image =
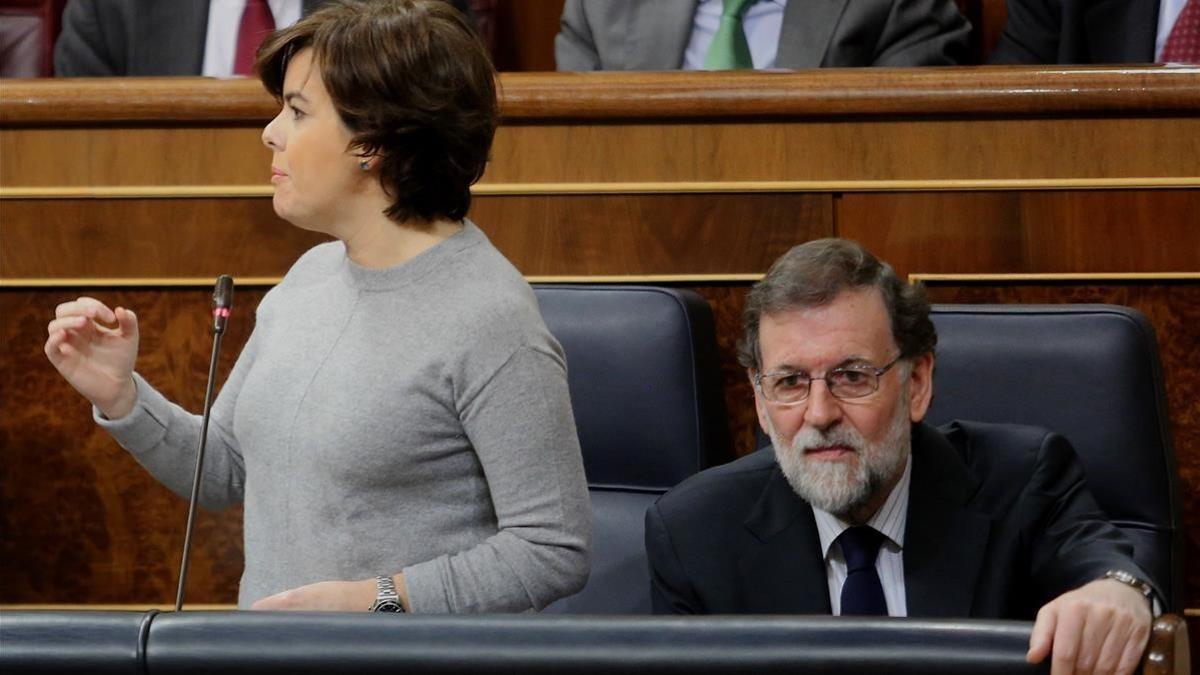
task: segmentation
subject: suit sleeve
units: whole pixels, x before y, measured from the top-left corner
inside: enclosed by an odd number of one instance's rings
[[[650,570],[652,611],[656,614],[703,614],[703,608],[677,557],[672,541],[657,504],[653,504],[647,511],[645,519],[645,543]]]
[[[1030,542],[1032,578],[1043,603],[1084,584],[1103,577],[1106,571],[1114,569],[1125,570],[1143,579],[1151,579],[1134,561],[1132,545],[1119,529],[1112,525],[1087,488],[1083,469],[1068,441],[1060,435],[1051,433],[1046,435],[1039,450],[1033,478],[1021,501],[1037,507],[1037,513],[1025,534]],[[1156,588],[1160,602],[1165,596]]]
[[[894,0],[885,26],[875,50],[874,66],[885,67],[904,67],[953,65],[965,62],[970,24],[958,10],[953,0]]]
[[[1007,18],[1003,33],[989,57],[989,64],[1048,64],[1057,63],[1061,29],[1061,11],[1056,1],[1038,0],[1009,0]]]
[[[600,59],[584,7],[583,0],[566,0],[560,20],[560,30],[555,39],[555,48],[556,68],[560,71],[587,71],[600,70]]]
[[[115,47],[123,41],[123,35],[106,35],[106,27],[111,31],[119,22],[101,22],[101,4],[94,0],[73,0],[66,5],[62,18],[62,29],[54,47],[54,61],[55,75],[60,77],[121,76],[127,73],[123,50]],[[110,9],[120,9],[110,5]]]

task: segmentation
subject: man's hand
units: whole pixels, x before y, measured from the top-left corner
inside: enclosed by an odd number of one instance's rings
[[[361,581],[332,581],[315,583],[285,591],[259,600],[251,605],[252,610],[286,611],[291,610],[324,611],[366,611],[376,599],[378,591],[376,580],[373,578]],[[404,584],[404,574],[396,574],[395,578],[402,605],[408,608],[407,590]]]
[[[1031,637],[1027,662],[1039,663],[1052,653],[1052,675],[1071,675],[1075,673],[1132,673],[1138,665],[1148,640],[1152,617],[1148,599],[1131,586],[1112,579],[1101,579],[1064,594],[1042,607],[1038,613]]]

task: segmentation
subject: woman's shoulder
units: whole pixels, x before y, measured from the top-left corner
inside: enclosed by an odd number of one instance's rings
[[[284,276],[282,283],[301,283],[314,280],[325,280],[345,263],[345,248],[341,241],[331,241],[312,247],[301,255]]]

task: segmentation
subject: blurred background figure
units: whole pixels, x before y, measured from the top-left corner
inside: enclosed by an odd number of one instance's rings
[[[970,27],[953,0],[863,0],[814,3],[798,0],[662,0],[566,0],[561,19],[561,29],[554,43],[558,71],[616,70],[699,70],[887,66],[897,67],[958,64],[964,61]]]
[[[62,30],[54,51],[55,75],[67,77],[88,76],[205,76],[224,77],[250,74],[255,51],[265,35],[274,30],[288,27],[320,5],[322,0],[101,0],[70,0],[63,13]],[[462,11],[466,11],[466,0],[448,0]]]
[[[1007,0],[1008,19],[1002,36],[989,60],[996,64],[1058,64],[1153,63],[1157,62],[1200,63],[1200,0],[1110,0],[1104,3],[1085,0]]]
[[[58,32],[60,17],[65,0],[0,0],[0,77],[48,77],[52,71],[51,49],[54,39]]]

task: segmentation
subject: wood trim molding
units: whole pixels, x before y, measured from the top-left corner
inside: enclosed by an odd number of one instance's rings
[[[1005,118],[1016,115],[1093,114],[1145,115],[1194,114],[1200,110],[1200,67],[1182,66],[1073,67],[1024,66],[890,69],[886,68],[819,69],[796,71],[691,72],[508,73],[498,76],[502,123],[515,124],[545,120],[758,118],[938,116]],[[266,123],[279,107],[256,79],[170,78],[56,78],[4,80],[0,87],[0,127],[200,122],[238,125]]]
[[[175,604],[169,604],[0,604],[0,611],[144,611],[154,610],[165,611],[175,611]],[[190,604],[185,604],[185,611],[232,611],[238,609],[236,604]]]
[[[908,275],[908,283],[996,283],[1000,282],[1015,283],[1071,282],[1075,283],[1092,281],[1113,282],[1186,281],[1200,281],[1200,272],[1156,272],[1142,273],[1033,273],[969,274],[947,274],[913,273]]]
[[[483,183],[472,186],[471,193],[480,196],[594,195],[653,194],[690,194],[836,192],[1016,191],[1082,189],[1094,190],[1141,189],[1200,189],[1200,176],[1189,177],[1085,178],[1053,179],[978,179],[846,181],[762,181],[686,182]],[[269,197],[273,195],[273,186],[262,185],[94,186],[72,187],[53,186],[37,187],[0,187],[0,199],[164,199]]]
[[[0,289],[61,288],[210,288],[214,282],[213,278],[180,277],[176,278],[149,277],[145,278],[30,278],[0,279]],[[761,280],[763,273],[732,273],[728,274],[673,274],[651,275],[534,275],[524,277],[528,283],[562,284],[678,284],[751,283]],[[234,280],[239,287],[270,287],[279,283],[282,277],[239,277]]]

